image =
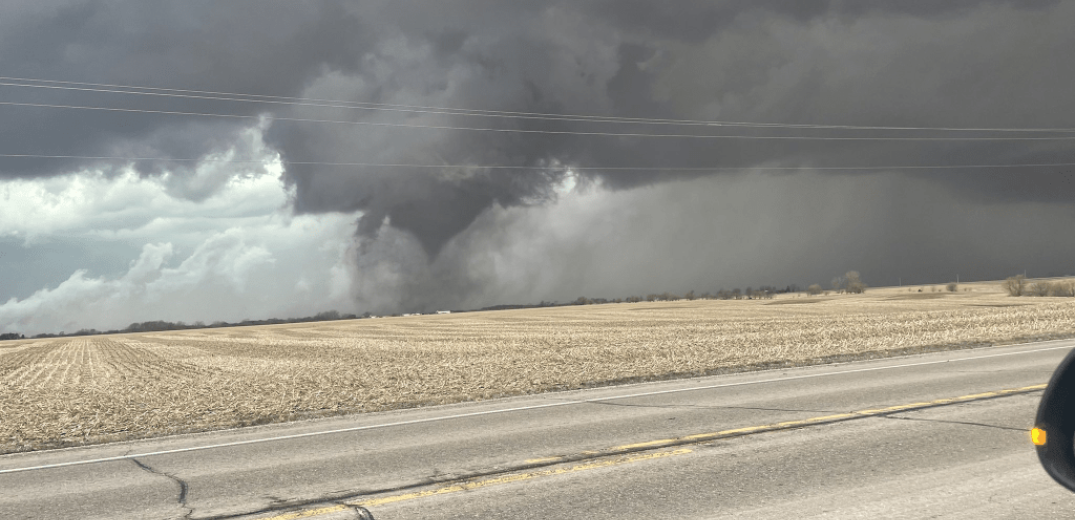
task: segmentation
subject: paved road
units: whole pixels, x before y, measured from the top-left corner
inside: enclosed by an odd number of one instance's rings
[[[316,518],[328,520],[357,517],[352,504],[364,504],[378,520],[424,518],[977,518],[1071,518],[1075,513],[1075,497],[1052,482],[1038,466],[1028,435],[1044,381],[1075,342],[1066,341],[932,354],[883,360],[652,383],[367,415],[93,447],[0,457],[0,518]]]

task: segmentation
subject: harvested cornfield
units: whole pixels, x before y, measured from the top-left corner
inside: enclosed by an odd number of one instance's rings
[[[890,287],[852,296],[781,297],[774,300],[690,301],[599,305],[249,327],[0,342],[0,453],[20,451],[290,420],[325,415],[364,412],[604,384],[771,366],[803,365],[819,361],[1070,336],[1075,335],[1075,300],[1068,298],[1013,298],[1002,295],[995,284],[974,284],[956,293]]]

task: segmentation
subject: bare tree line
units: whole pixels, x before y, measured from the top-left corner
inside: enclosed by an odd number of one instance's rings
[[[1075,297],[1075,281],[1057,281],[1053,282],[1045,281],[1030,283],[1023,274],[1007,278],[1001,285],[1007,291],[1010,296],[1066,297]]]
[[[731,289],[721,289],[715,292],[709,292],[697,293],[693,290],[687,292],[682,295],[668,292],[647,294],[646,296],[630,296],[626,298],[609,299],[580,297],[570,304],[575,305],[581,305],[611,303],[628,303],[687,300],[731,300],[754,299],[771,299],[777,294],[801,292],[800,288],[795,283],[782,288],[778,288],[774,286],[761,286],[757,288],[748,287],[744,289],[737,288]]]
[[[174,322],[159,320],[134,323],[123,329],[117,329],[102,331],[93,328],[81,329],[76,332],[68,333],[62,331],[58,333],[43,333],[32,336],[32,338],[45,338],[83,336],[105,334],[129,333],[211,328],[264,325],[357,319],[359,316],[352,314],[342,314],[334,310],[319,313],[313,316],[297,318],[274,318],[262,320],[244,320],[240,322],[233,323],[218,321],[209,324],[199,321],[189,324],[182,321]],[[24,335],[17,333],[5,333],[0,335],[0,340],[8,340],[27,339]],[[368,317],[369,313],[364,316]]]
[[[804,292],[809,295],[829,294],[818,284],[813,284],[804,289],[795,284],[790,284],[783,288],[778,288],[774,286],[761,286],[757,288],[752,287],[727,289],[722,288],[713,293],[707,292],[699,294],[692,290],[682,295],[667,292],[661,293],[652,293],[645,296],[632,296],[622,299],[609,299],[580,297],[570,304],[575,305],[580,305],[606,303],[627,303],[705,299],[714,300],[772,299],[776,294],[797,293]],[[862,280],[859,272],[851,270],[841,276],[834,277],[830,282],[831,290],[836,293],[859,294],[863,293],[869,287]]]

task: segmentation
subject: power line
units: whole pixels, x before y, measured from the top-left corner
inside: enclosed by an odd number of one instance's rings
[[[1075,140],[1075,136],[994,137],[897,137],[875,136],[862,137],[840,136],[761,136],[733,134],[716,135],[698,134],[662,134],[634,132],[612,132],[549,130],[427,125],[363,121],[352,121],[312,118],[278,117],[272,116],[273,121],[317,123],[361,126],[424,129],[456,130],[501,133],[515,133],[561,135],[636,137],[715,139],[764,140],[852,141],[1060,141]],[[45,108],[120,112],[243,119],[259,119],[263,116],[252,115],[177,111],[106,107],[0,101],[0,105]]]
[[[1075,132],[1075,128],[1012,128],[877,126],[781,123],[629,117],[470,109],[352,101],[211,91],[65,81],[0,76],[0,85],[5,86],[137,95],[285,105],[420,113],[577,122],[616,123],[722,127],[780,128],[846,130],[941,131],[992,132],[1053,132],[1070,133]],[[23,83],[10,83],[16,80]]]
[[[426,107],[409,107],[372,103],[336,101],[288,101],[269,99],[254,99],[222,95],[183,94],[162,92],[154,92],[46,85],[34,85],[0,82],[0,86],[8,86],[53,89],[105,93],[114,93],[202,100],[226,101],[326,108],[342,108],[346,109],[468,116],[574,122],[646,124],[698,126],[784,127],[777,125],[756,123],[644,118],[629,118],[610,116],[566,115],[531,113],[525,114],[499,113],[474,110]],[[805,127],[813,128],[813,125],[795,125],[796,128]],[[1024,130],[1028,131],[1053,131],[1051,130]],[[1062,132],[1067,130],[1057,129]]]
[[[285,164],[350,167],[354,166],[367,167],[441,169],[488,169],[511,170],[558,170],[581,171],[705,171],[758,170],[783,171],[881,170],[973,169],[1052,167],[1064,167],[1075,166],[1075,162],[1067,163],[972,164],[964,165],[904,165],[882,166],[832,166],[828,167],[806,166],[773,167],[765,166],[726,166],[698,167],[638,166],[634,167],[570,166],[565,165],[551,166],[478,165],[470,164],[424,164],[314,161],[298,161],[284,160]],[[2,158],[74,159],[83,160],[157,161],[166,162],[228,162],[234,164],[264,164],[264,161],[250,160],[231,160],[223,158],[180,158],[62,155],[30,154],[0,154]]]

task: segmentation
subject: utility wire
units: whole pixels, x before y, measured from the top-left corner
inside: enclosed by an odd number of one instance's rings
[[[712,139],[761,140],[851,141],[1058,141],[1075,140],[1075,135],[1067,136],[1000,137],[953,137],[933,136],[929,137],[843,136],[771,136],[684,134],[660,133],[578,131],[521,129],[412,124],[379,122],[287,117],[270,117],[274,121],[319,123],[358,126],[475,131],[483,132],[561,135],[637,137]],[[258,119],[263,116],[250,115],[141,109],[0,101],[0,105],[61,109],[69,109],[134,113],[143,113],[241,119]]]
[[[897,170],[1008,168],[1057,167],[1075,166],[1075,162],[1067,163],[978,164],[958,165],[912,165],[880,166],[837,166],[825,167],[811,166],[789,167],[751,166],[678,167],[654,166],[650,167],[640,166],[631,167],[569,166],[565,165],[549,166],[478,165],[468,164],[421,164],[353,162],[301,161],[283,160],[288,165],[349,166],[397,168],[522,170],[614,171],[699,171],[754,170],[790,171],[808,170]],[[176,158],[64,155],[26,154],[0,154],[2,158],[76,159],[83,160],[157,161],[168,162],[201,162],[205,161],[224,162],[235,164],[264,164],[264,161],[252,160],[231,160],[224,158]]]
[[[1075,132],[1075,128],[1021,128],[935,127],[836,125],[703,120],[647,118],[589,115],[468,109],[366,102],[355,102],[338,100],[196,90],[78,82],[0,76],[0,86],[125,94],[151,96],[301,106],[455,115],[558,121],[722,127],[778,128],[849,130],[942,131],[992,132],[1055,132],[1070,133]]]
[[[572,122],[615,123],[696,126],[712,126],[769,127],[775,125],[760,123],[728,122],[642,118],[626,118],[609,116],[539,114],[539,113],[517,115],[460,109],[424,107],[409,108],[370,103],[337,101],[312,102],[308,101],[288,101],[209,95],[154,92],[46,85],[34,85],[0,82],[0,86],[26,87],[104,93],[114,93],[203,100],[225,101],[325,108],[338,108],[358,110],[385,111],[410,113],[453,115]],[[1034,129],[1020,131],[1052,131]],[[796,124],[796,129],[805,126]],[[1056,129],[1061,132],[1069,130]]]

